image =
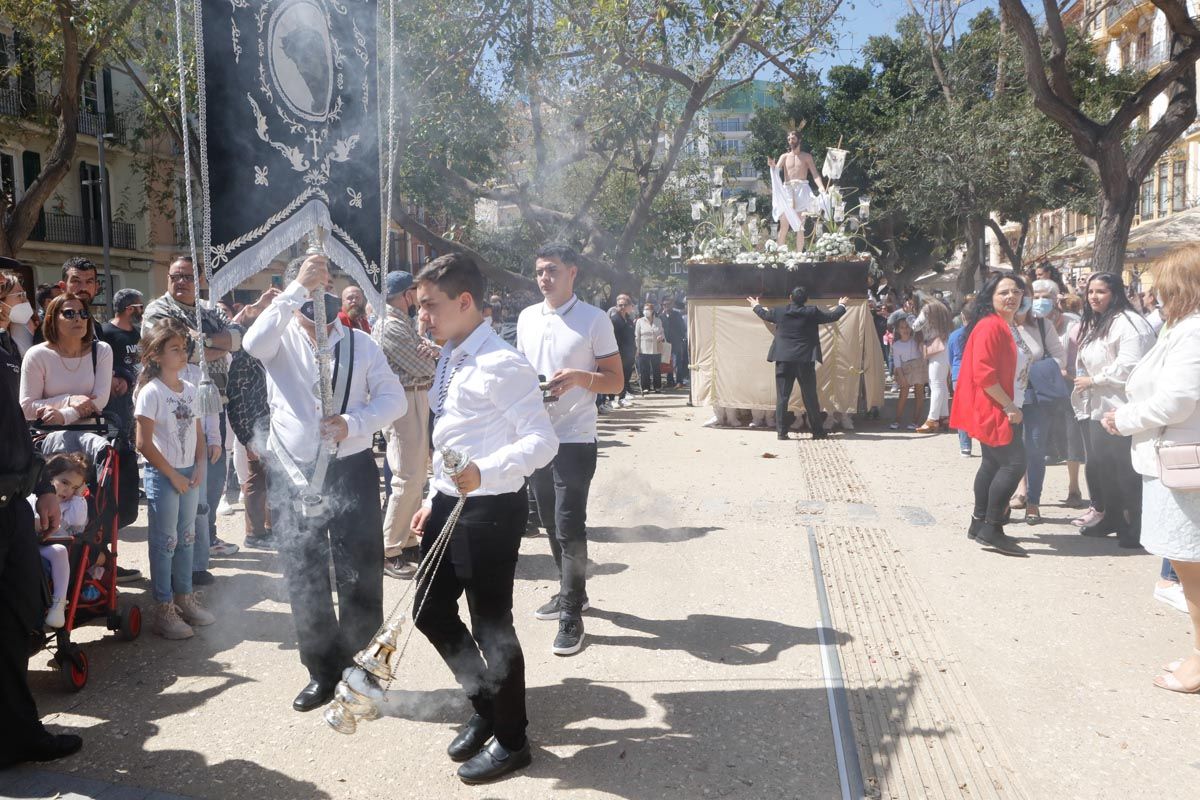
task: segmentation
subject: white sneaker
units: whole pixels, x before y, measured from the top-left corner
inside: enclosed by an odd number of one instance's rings
[[[715,427],[719,426],[720,422],[719,417],[714,416],[701,425],[704,427]]]
[[[152,630],[157,634],[167,639],[176,640],[190,638],[194,635],[194,631],[180,616],[179,611],[173,602],[157,603],[153,613]]]
[[[611,403],[606,402],[600,405],[599,409],[601,413],[610,413],[615,409]]]
[[[62,628],[65,624],[65,606],[66,602],[65,597],[54,600],[46,615],[45,626],[56,629]]]
[[[757,429],[758,428],[762,428],[766,427],[765,423],[761,422],[758,420],[752,420],[749,424],[749,428]]]
[[[239,546],[233,543],[217,539],[215,543],[210,546],[210,557],[225,557],[234,555],[240,550]]]
[[[232,505],[229,504],[226,498],[223,495],[217,507],[216,514],[223,516],[229,516],[234,514],[235,510]]]
[[[628,398],[622,398],[617,400],[617,405],[622,408],[629,408],[634,406],[634,402]]]
[[[1156,585],[1153,595],[1155,599],[1185,614],[1189,613],[1188,607],[1181,584],[1176,582],[1168,587],[1160,587]]]
[[[213,623],[217,620],[212,613],[203,608],[195,593],[180,595],[174,595],[174,604],[184,621],[191,626],[205,626]]]

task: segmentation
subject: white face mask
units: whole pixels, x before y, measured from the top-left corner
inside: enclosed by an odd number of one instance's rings
[[[9,316],[12,323],[23,325],[29,322],[33,315],[33,310],[31,305],[27,302],[22,302],[10,308]]]
[[[648,320],[652,319],[653,315],[652,311],[647,309],[643,311],[643,316]]]

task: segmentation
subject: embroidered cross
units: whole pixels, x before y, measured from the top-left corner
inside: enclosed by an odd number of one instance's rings
[[[306,142],[311,144],[313,148],[313,158],[318,159],[318,145],[322,142],[322,137],[316,129],[311,129],[305,138]]]

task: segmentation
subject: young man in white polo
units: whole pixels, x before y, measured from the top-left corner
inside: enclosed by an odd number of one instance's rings
[[[580,257],[569,245],[550,244],[537,251],[534,273],[545,302],[523,309],[517,322],[517,348],[541,374],[549,378],[549,390],[557,400],[546,406],[559,441],[558,453],[550,464],[536,471],[531,481],[542,524],[546,529],[560,576],[559,592],[535,613],[538,619],[559,621],[559,629],[551,650],[557,655],[570,655],[580,651],[585,634],[581,614],[587,608],[586,579],[587,552],[586,517],[588,496],[597,461],[597,394],[620,393],[624,380],[620,356],[611,321],[604,311],[580,300],[573,292]]]

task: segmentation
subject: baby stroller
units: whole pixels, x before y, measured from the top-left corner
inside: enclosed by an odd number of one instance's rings
[[[86,653],[70,640],[72,631],[82,625],[101,620],[124,641],[132,641],[140,635],[142,623],[141,609],[135,604],[119,606],[116,579],[118,548],[118,512],[119,454],[105,423],[64,426],[31,426],[38,449],[46,457],[59,452],[84,451],[93,465],[89,476],[88,521],[86,528],[68,545],[70,556],[70,582],[66,596],[65,624],[60,628],[45,631],[42,647],[53,654],[63,688],[73,692],[81,691],[89,679],[89,663]],[[105,557],[103,576],[92,578],[91,571],[102,553]]]

